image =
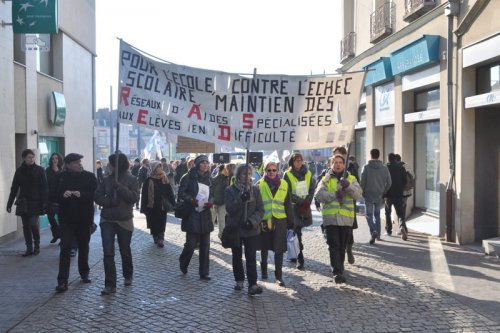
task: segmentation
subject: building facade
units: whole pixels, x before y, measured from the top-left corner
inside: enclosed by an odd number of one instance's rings
[[[355,137],[355,151],[358,161],[367,160],[370,148],[379,148],[385,161],[389,152],[399,153],[406,165],[415,174],[416,182],[413,196],[408,199],[407,213],[418,230],[418,225],[426,224],[425,230],[458,243],[470,243],[500,236],[499,206],[500,140],[496,132],[500,125],[500,22],[494,18],[500,13],[500,2],[487,0],[453,0],[449,1],[417,0],[343,0],[343,20],[344,38],[341,43],[341,71],[366,70],[365,89],[358,113]]]
[[[58,32],[44,35],[14,33],[11,23],[17,18],[12,16],[13,2],[1,2],[0,18],[4,23],[0,29],[0,71],[2,75],[0,82],[0,108],[3,120],[0,124],[0,154],[2,158],[2,167],[0,173],[0,200],[6,205],[14,172],[22,161],[21,153],[24,148],[34,149],[37,153],[37,164],[47,165],[50,154],[58,152],[64,155],[73,151],[84,155],[83,163],[86,170],[94,170],[94,140],[95,78],[96,35],[95,0],[57,1],[57,10]],[[22,236],[22,227],[15,214],[7,214],[4,209],[0,214],[0,242]],[[31,46],[34,39],[36,46],[51,44],[47,51]]]

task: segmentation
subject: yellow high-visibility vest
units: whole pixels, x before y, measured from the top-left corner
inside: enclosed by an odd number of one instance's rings
[[[343,216],[354,218],[355,214],[354,203],[352,197],[346,194],[343,199],[342,205],[337,200],[330,202],[322,204],[322,211],[321,209],[322,216],[334,215],[339,214]],[[336,177],[331,177],[327,184],[328,190],[334,193],[337,191],[338,181]],[[357,179],[354,176],[350,175],[346,179],[351,183]]]
[[[300,181],[293,175],[292,171],[286,171],[285,173],[290,180],[292,193],[296,195],[296,184]],[[311,185],[312,173],[308,170],[305,175],[305,179],[307,186],[308,190],[309,190]],[[302,199],[306,197],[307,195],[308,194],[300,196]]]
[[[280,219],[286,218],[286,215],[284,203],[287,195],[288,189],[288,183],[282,179],[280,181],[280,185],[274,197],[273,196],[269,186],[265,180],[261,179],[258,182],[258,186],[261,194],[264,206],[265,213],[262,220],[267,220],[273,217]]]

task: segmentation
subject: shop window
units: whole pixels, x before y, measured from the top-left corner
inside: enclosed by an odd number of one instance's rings
[[[37,51],[37,71],[60,80],[63,80],[62,73],[62,46],[61,35],[56,35],[50,34],[50,51],[46,52]]]
[[[366,107],[364,104],[362,107],[361,105],[358,111],[358,122],[361,122],[366,121]]]
[[[415,111],[417,112],[429,110],[434,109],[438,109],[440,100],[440,92],[438,88],[433,88],[433,89],[415,93]]]
[[[482,67],[477,70],[477,93],[480,94],[490,93],[491,92],[500,90],[500,64],[496,64]]]

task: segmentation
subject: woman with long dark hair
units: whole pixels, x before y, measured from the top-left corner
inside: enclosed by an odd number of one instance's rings
[[[146,215],[147,226],[150,230],[154,243],[160,248],[164,248],[164,237],[167,219],[167,212],[173,209],[175,205],[175,198],[171,184],[167,175],[164,171],[160,162],[156,161],[152,161],[150,164],[151,168],[150,176],[145,180],[142,188],[141,201],[141,209],[140,211]]]
[[[57,188],[57,174],[61,172],[63,167],[63,158],[61,154],[54,152],[50,157],[49,162],[49,166],[45,170],[49,190]],[[60,237],[60,229],[59,224],[55,216],[58,212],[58,203],[53,202],[49,202],[47,209],[47,217],[49,221],[52,235],[52,239],[49,243],[55,243]],[[49,198],[51,197],[49,194]]]
[[[7,211],[9,214],[16,199],[16,215],[21,217],[22,221],[24,238],[25,238],[26,250],[22,257],[34,255],[38,255],[40,251],[40,235],[39,216],[43,214],[46,207],[48,191],[46,176],[43,168],[35,163],[35,153],[30,149],[25,149],[22,153],[23,162],[19,168],[15,172],[7,205]]]

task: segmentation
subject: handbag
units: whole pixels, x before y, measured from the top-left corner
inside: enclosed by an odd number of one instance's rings
[[[16,200],[15,204],[16,206],[16,215],[19,216],[24,215],[28,213],[28,203],[26,198],[22,197],[18,197]]]
[[[225,226],[222,233],[221,238],[221,243],[222,247],[227,249],[230,248],[238,248],[241,246],[239,232],[239,227],[237,226]]]
[[[300,252],[300,247],[298,238],[295,232],[291,230],[287,230],[287,258],[288,260],[297,259],[298,255]]]
[[[174,215],[176,218],[180,218],[183,219],[188,217],[190,213],[188,205],[182,200],[178,200],[175,205],[174,210]]]
[[[170,212],[174,210],[175,207],[172,204],[167,198],[162,195],[161,198],[162,206],[165,210],[166,212]]]

